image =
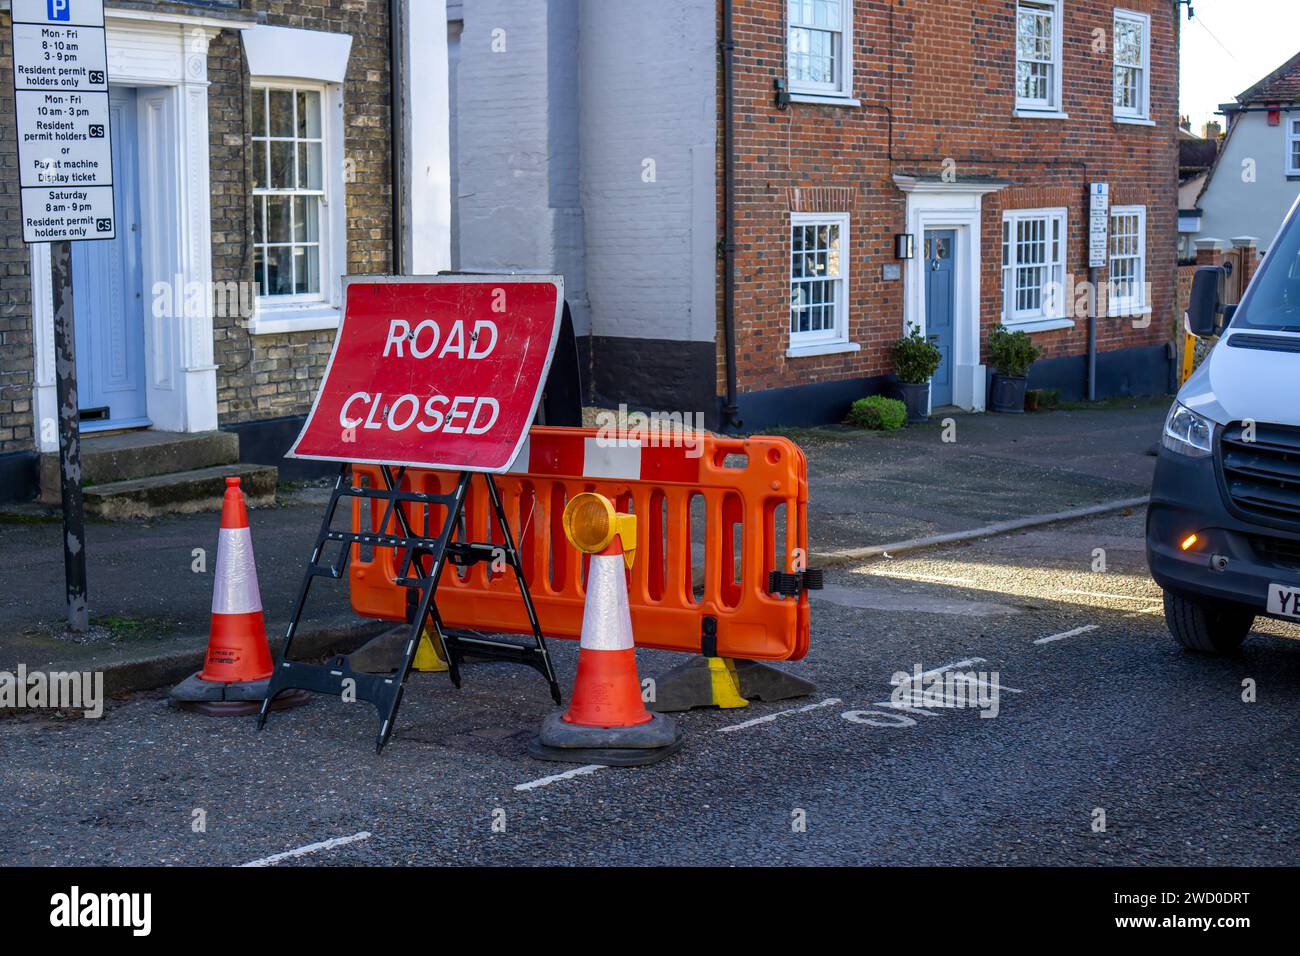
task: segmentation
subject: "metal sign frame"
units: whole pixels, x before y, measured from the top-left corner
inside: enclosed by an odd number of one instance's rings
[[[258,716],[258,730],[264,728],[274,699],[286,690],[301,689],[347,699],[364,700],[374,705],[382,719],[375,746],[379,753],[388,742],[426,623],[445,649],[453,685],[461,687],[461,666],[467,656],[526,664],[546,677],[554,701],[559,706],[562,697],[495,478],[491,473],[483,473],[502,543],[463,541],[465,500],[474,472],[462,471],[451,494],[435,494],[401,490],[406,469],[381,466],[384,488],[358,487],[353,480],[350,464],[343,464],[336,480],[287,630],[284,651],[273,672]],[[374,674],[353,670],[343,655],[321,664],[289,660],[289,654],[312,583],[318,577],[347,582],[347,568],[355,546],[399,549],[402,553],[397,584],[410,589],[415,602],[401,664],[394,674]],[[513,571],[531,623],[534,645],[445,631],[437,608],[436,590],[447,563],[464,566],[495,559],[501,554]],[[337,509],[343,499],[378,500],[386,502],[378,532],[332,529]],[[424,534],[414,534],[407,508],[424,507],[426,522],[430,505],[444,507],[445,516],[435,529],[425,523]],[[327,546],[339,545],[337,557],[328,561]],[[399,534],[382,533],[395,521]]]

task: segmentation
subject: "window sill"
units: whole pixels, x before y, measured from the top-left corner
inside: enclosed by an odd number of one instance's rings
[[[847,342],[832,342],[817,345],[797,346],[791,346],[786,353],[786,358],[797,358],[836,354],[849,353],[860,351],[861,345],[857,343]]]
[[[259,303],[257,312],[249,322],[248,331],[250,335],[265,335],[338,329],[341,319],[341,309],[325,304],[315,304],[303,307],[267,306]]]
[[[1014,116],[1018,118],[1031,119],[1041,119],[1066,120],[1070,117],[1067,113],[1057,110],[1034,109],[1019,107],[1014,110]]]
[[[1046,318],[1033,320],[1016,322],[1008,322],[1004,320],[1002,324],[1010,331],[1022,331],[1032,334],[1071,328],[1075,327],[1075,321],[1067,318]]]
[[[1158,126],[1156,122],[1148,118],[1119,116],[1114,116],[1113,119],[1116,124],[1137,126],[1150,127]]]
[[[1153,308],[1148,305],[1119,305],[1121,306],[1111,308],[1108,312],[1107,317],[1112,319],[1135,318],[1153,314]]]
[[[861,107],[861,101],[853,97],[792,92],[789,97],[791,103],[796,103],[845,107]]]

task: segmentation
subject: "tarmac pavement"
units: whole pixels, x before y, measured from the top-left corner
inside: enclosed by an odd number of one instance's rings
[[[885,544],[930,534],[980,528],[992,522],[1144,495],[1155,463],[1147,452],[1158,438],[1168,400],[1135,399],[1085,408],[1026,415],[968,415],[940,410],[929,424],[887,434],[831,427],[787,432],[808,452],[810,479],[810,546],[813,553]],[[206,642],[219,521],[216,514],[165,516],[148,521],[87,522],[86,531],[92,634],[78,643],[63,635],[63,582],[60,520],[27,507],[0,512],[0,566],[13,569],[13,583],[0,598],[0,670],[58,662],[111,670],[117,687],[141,688],[197,665]],[[269,635],[283,633],[301,582],[301,570],[315,540],[327,492],[319,486],[284,490],[279,507],[251,511],[252,532]],[[345,587],[318,581],[304,617],[303,632],[319,634],[316,649],[356,647],[353,630],[364,623],[350,611]]]
[[[157,692],[111,703],[103,719],[20,717],[0,720],[0,856],[9,864],[87,863],[327,865],[368,864],[1164,864],[1295,865],[1300,775],[1294,704],[1300,691],[1300,627],[1263,621],[1238,656],[1216,659],[1184,652],[1167,636],[1143,558],[1142,512],[1061,525],[832,570],[814,605],[812,648],[806,660],[782,665],[819,686],[809,699],[680,714],[687,744],[679,754],[651,768],[598,770],[534,761],[524,749],[551,705],[537,673],[508,664],[471,665],[459,692],[440,674],[414,675],[388,749],[374,755],[374,710],[319,697],[302,709],[276,714],[260,735],[252,718],[217,719],[177,712]],[[986,690],[999,687],[995,718],[946,698],[925,706],[897,706],[891,676],[915,670],[984,673]],[[574,673],[575,643],[550,642],[566,692]],[[641,652],[641,674],[657,674],[678,661],[672,654]],[[1095,548],[1106,549],[1107,571],[1093,571]],[[1256,700],[1243,701],[1245,679],[1256,681]]]

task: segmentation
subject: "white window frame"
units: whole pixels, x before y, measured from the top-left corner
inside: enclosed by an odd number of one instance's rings
[[[1063,45],[1064,0],[1017,0],[1013,26],[1014,64],[1012,80],[1015,91],[1015,108],[1017,115],[1063,117],[1063,88],[1064,84]],[[1049,94],[1045,99],[1021,97],[1019,83],[1019,21],[1021,10],[1026,7],[1049,8],[1052,16],[1052,52]]]
[[[786,13],[786,74],[789,91],[794,98],[804,101],[831,100],[848,100],[852,99],[853,0],[840,0],[841,20],[839,31],[839,54],[836,75],[832,83],[820,83],[795,79],[791,70],[792,36],[794,30],[800,28],[826,30],[826,27],[794,22],[790,16],[790,0],[783,0]]]
[[[1071,324],[1067,317],[1066,265],[1069,247],[1069,231],[1068,210],[1064,207],[1007,210],[1003,212],[1001,244],[1002,324],[1010,328],[1050,324],[1055,328]],[[1041,264],[1045,271],[1038,309],[1017,309],[1015,302],[1017,269]],[[1020,223],[1038,219],[1043,222],[1045,247],[1044,262],[1027,264],[1019,262],[1019,245],[1017,234]],[[1052,286],[1059,291],[1055,296],[1048,293]]]
[[[289,78],[254,76],[250,80],[250,96],[264,89],[319,92],[321,105],[322,171],[323,192],[319,222],[319,264],[321,288],[320,293],[264,296],[258,286],[257,309],[249,325],[250,335],[273,334],[338,328],[342,301],[341,276],[346,270],[347,256],[346,201],[343,147],[343,89],[341,84]],[[257,217],[253,213],[250,217],[250,236]],[[263,193],[252,192],[255,202]],[[247,141],[251,150],[252,140],[250,131]]]
[[[1297,147],[1300,143],[1300,114],[1284,114],[1285,133],[1284,140],[1286,151],[1284,166],[1287,176],[1300,176],[1300,152],[1297,151]]]
[[[835,213],[797,213],[792,213],[787,239],[789,253],[787,282],[789,299],[785,320],[789,338],[789,355],[824,354],[829,351],[849,351],[848,327],[850,284],[850,216],[847,212]],[[790,328],[795,284],[793,236],[794,229],[801,226],[833,225],[838,227],[840,240],[840,273],[835,280],[838,286],[835,307],[834,328],[827,330],[798,332]]]
[[[1118,8],[1114,12],[1112,35],[1112,106],[1114,118],[1119,121],[1148,121],[1150,117],[1150,88],[1151,17],[1147,14]],[[1119,106],[1115,100],[1115,94],[1119,87],[1118,72],[1121,66],[1129,67],[1134,65],[1117,63],[1115,59],[1118,51],[1117,36],[1119,25],[1123,20],[1137,25],[1141,28],[1142,48],[1140,63],[1133,67],[1139,71],[1137,90],[1138,104],[1131,108]]]
[[[1147,233],[1147,207],[1143,205],[1113,206],[1110,211],[1109,233],[1107,243],[1107,263],[1108,273],[1107,292],[1108,314],[1112,317],[1130,317],[1150,312],[1150,303],[1146,301]],[[1135,295],[1122,297],[1114,294],[1113,275],[1113,262],[1119,258],[1135,258],[1131,256],[1117,256],[1113,247],[1116,232],[1114,219],[1121,217],[1136,217],[1138,246],[1134,279]]]

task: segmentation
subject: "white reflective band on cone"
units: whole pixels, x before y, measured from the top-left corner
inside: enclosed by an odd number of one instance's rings
[[[631,649],[634,645],[626,586],[625,563],[622,555],[591,555],[580,645],[582,649],[609,651]]]
[[[233,529],[220,529],[216,565],[212,609],[213,614],[244,614],[262,610],[250,531],[248,527]]]

